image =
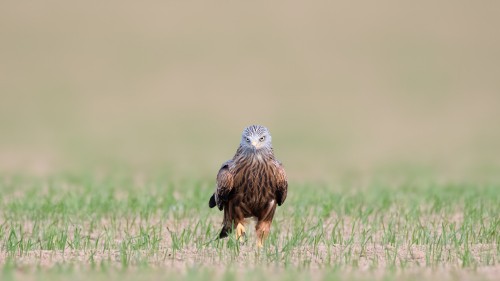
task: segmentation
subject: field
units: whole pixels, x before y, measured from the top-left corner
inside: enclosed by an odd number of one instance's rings
[[[175,280],[190,280],[222,276],[227,280],[257,280],[271,275],[275,280],[293,280],[307,278],[315,280],[357,278],[418,279],[432,277],[447,279],[494,279],[499,271],[500,243],[500,187],[496,185],[481,186],[468,184],[408,183],[396,184],[372,183],[366,186],[291,183],[289,200],[277,213],[268,242],[263,249],[257,250],[252,231],[244,242],[235,241],[234,237],[220,241],[214,241],[220,228],[221,213],[207,208],[207,197],[213,189],[211,180],[171,182],[162,179],[146,180],[123,177],[113,177],[98,179],[90,177],[60,176],[43,181],[27,178],[10,178],[2,180],[2,209],[4,221],[0,229],[0,239],[2,247],[3,278],[34,276],[43,280],[91,277],[106,279],[109,275],[127,279],[168,277]]]
[[[341,4],[330,1],[311,3],[211,3],[165,2],[150,4],[127,2],[86,3],[2,1],[0,11],[0,280],[263,280],[497,280],[500,273],[500,129],[500,37],[496,36],[500,20],[497,3],[442,2]],[[265,248],[257,250],[252,224],[246,241],[216,240],[223,213],[207,207],[219,166],[234,155],[243,127],[256,123],[270,128],[277,158],[284,163],[289,179],[289,198],[277,211]]]

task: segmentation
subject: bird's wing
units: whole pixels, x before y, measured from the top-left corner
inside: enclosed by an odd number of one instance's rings
[[[232,159],[223,164],[218,173],[217,178],[217,188],[214,197],[216,204],[221,211],[223,209],[223,205],[228,199],[229,195],[233,188],[234,182],[233,174],[231,173],[230,168],[232,164]]]
[[[278,206],[281,206],[284,202],[287,196],[287,193],[288,185],[286,173],[283,166],[280,161],[275,161],[275,164],[277,168],[275,173],[276,181],[276,187],[275,185],[276,191],[276,197]]]

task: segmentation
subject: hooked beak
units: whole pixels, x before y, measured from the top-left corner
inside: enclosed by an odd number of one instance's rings
[[[254,146],[256,149],[257,147],[258,142],[257,141],[253,141],[251,142],[252,146]]]

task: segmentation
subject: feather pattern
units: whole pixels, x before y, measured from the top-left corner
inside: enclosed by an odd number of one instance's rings
[[[222,165],[217,175],[217,187],[209,202],[211,208],[218,206],[219,210],[224,210],[223,228],[219,237],[225,237],[231,228],[244,223],[245,218],[256,217],[258,221],[257,226],[258,237],[264,239],[268,232],[277,205],[281,206],[286,199],[288,186],[285,170],[280,162],[276,160],[271,145],[271,139],[268,129],[262,126],[254,125],[243,130],[242,141],[233,158]]]

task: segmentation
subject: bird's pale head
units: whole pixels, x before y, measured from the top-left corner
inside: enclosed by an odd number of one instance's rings
[[[266,127],[259,125],[251,125],[243,130],[241,142],[241,147],[247,150],[257,151],[264,150],[272,150],[271,136],[269,131]]]

